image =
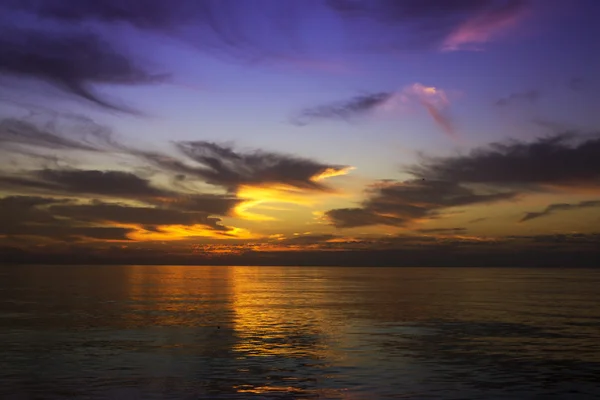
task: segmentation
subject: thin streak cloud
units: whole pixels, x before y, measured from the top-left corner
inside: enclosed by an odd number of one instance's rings
[[[591,201],[583,201],[579,203],[573,204],[564,203],[552,204],[548,206],[543,210],[539,212],[527,212],[524,216],[519,222],[526,222],[531,220],[549,216],[558,212],[580,209],[593,208],[600,207],[600,200],[595,200]]]

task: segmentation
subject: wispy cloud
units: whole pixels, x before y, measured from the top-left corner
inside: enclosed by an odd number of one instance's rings
[[[52,150],[80,150],[98,152],[106,151],[114,147],[116,143],[110,130],[88,118],[75,115],[42,113],[37,114],[32,111],[29,117],[23,118],[5,118],[0,120],[0,150],[9,148],[13,150],[19,145],[24,152],[23,146],[33,147]]]
[[[581,136],[570,134],[543,138],[529,143],[516,141],[493,144],[487,147],[475,149],[469,154],[461,156],[424,159],[422,163],[410,166],[406,170],[417,179],[403,182],[393,181],[383,181],[368,189],[366,199],[359,207],[328,210],[325,215],[335,227],[345,228],[373,225],[404,226],[419,219],[436,218],[440,210],[452,207],[512,200],[528,192],[547,191],[549,186],[571,189],[579,186],[597,188],[600,181],[600,139],[596,136]],[[563,210],[598,206],[597,202],[593,201],[575,205],[565,204],[552,205],[542,212],[526,214],[522,222]]]
[[[59,32],[35,30],[31,28],[13,29],[0,29],[0,74],[36,79],[45,81],[72,95],[109,109],[124,111],[134,111],[124,106],[108,101],[96,93],[93,86],[99,84],[145,84],[160,81],[165,77],[148,72],[124,53],[95,34],[85,31],[77,32],[71,31]]]
[[[572,210],[579,209],[591,208],[600,207],[600,200],[596,200],[592,201],[583,201],[579,203],[574,204],[562,203],[552,204],[548,206],[543,210],[538,212],[527,212],[524,216],[519,222],[524,222],[539,218],[544,217],[563,211],[568,211]]]
[[[446,94],[443,90],[435,87],[428,87],[418,83],[416,83],[402,90],[401,96],[410,100],[416,100],[424,107],[435,122],[446,134],[455,139],[458,137],[451,120],[448,116],[444,114],[444,110],[448,107],[450,103]]]
[[[505,97],[498,99],[495,103],[495,105],[500,106],[506,106],[517,103],[522,102],[534,103],[540,98],[541,94],[538,90],[531,90],[529,91],[512,93]]]
[[[327,119],[341,119],[347,121],[355,117],[367,114],[383,104],[393,96],[393,93],[385,92],[366,94],[357,96],[347,100],[325,105],[304,109],[296,116],[291,120],[294,124],[302,126],[316,120]]]
[[[243,185],[282,184],[301,189],[323,191],[328,189],[318,178],[326,174],[334,175],[348,172],[349,166],[332,165],[288,154],[269,152],[258,150],[246,152],[237,151],[233,147],[205,141],[193,141],[191,142],[174,142],[176,148],[184,158],[185,162],[163,154],[133,151],[133,154],[166,170],[202,179],[209,184],[220,186],[232,191]]]
[[[181,239],[193,237],[249,237],[250,233],[234,227],[225,227],[220,224],[220,216],[233,216],[249,219],[266,219],[250,209],[270,203],[311,204],[310,196],[330,194],[333,190],[325,181],[350,172],[350,167],[330,164],[292,155],[261,150],[239,151],[230,146],[198,141],[173,143],[175,153],[149,152],[119,143],[108,130],[85,119],[64,120],[57,118],[44,119],[40,117],[32,120],[7,119],[0,122],[0,151],[9,152],[17,146],[21,146],[23,156],[36,156],[27,149],[35,148],[43,152],[60,152],[60,156],[81,151],[97,153],[103,157],[124,156],[146,167],[144,173],[127,170],[82,169],[68,163],[42,168],[14,168],[0,172],[0,188],[5,193],[25,195],[30,197],[6,196],[7,202],[14,205],[24,199],[50,199],[54,202],[65,201],[69,203],[54,206],[38,203],[18,208],[26,211],[12,227],[10,236],[31,235],[42,221],[28,219],[32,215],[46,215],[48,221],[40,227],[38,236],[44,237],[58,223],[81,228],[120,227],[114,236],[136,241]],[[207,193],[198,192],[200,188],[207,190],[211,185],[214,189]],[[71,240],[72,234],[66,234],[60,238]],[[0,222],[7,219],[10,215],[0,215]]]
[[[127,228],[110,226],[85,225],[72,223],[59,218],[48,210],[50,206],[66,202],[62,200],[49,198],[26,196],[8,196],[0,199],[0,235],[5,235],[9,237],[18,236],[30,237],[34,236],[45,238],[49,240],[70,241],[89,239],[87,240],[128,240],[127,234],[132,230]]]
[[[360,95],[347,100],[305,109],[291,119],[294,124],[302,126],[317,120],[328,119],[338,119],[350,121],[354,118],[371,114],[380,111],[387,113],[403,113],[408,109],[416,106],[423,107],[435,123],[448,135],[454,139],[458,136],[450,118],[447,114],[450,102],[445,91],[439,88],[418,83],[413,83],[396,92],[382,92]]]
[[[352,0],[286,1],[239,2],[231,0],[209,1],[182,0],[175,2],[163,0],[147,0],[142,7],[133,2],[80,0],[75,4],[62,1],[7,1],[0,3],[0,11],[10,23],[0,24],[0,74],[44,81],[77,98],[108,109],[132,112],[136,110],[102,96],[96,87],[103,84],[141,85],[163,82],[169,74],[158,73],[125,49],[108,33],[116,24],[130,27],[147,39],[159,35],[180,40],[199,50],[223,58],[253,62],[273,62],[332,72],[346,71],[347,66],[315,56],[312,51],[324,44],[299,39],[307,22],[324,15],[337,19],[341,28],[334,49],[345,48],[349,51],[368,51],[439,50],[449,51],[479,48],[515,25],[527,11],[530,2],[525,0],[435,1],[396,0],[377,0],[362,2]]]
[[[433,218],[437,217],[440,211],[447,208],[477,204],[491,203],[515,198],[516,192],[506,192],[478,193],[468,188],[454,182],[425,180],[413,180],[404,182],[390,181],[382,181],[367,190],[368,197],[358,208],[333,209],[326,212],[326,216],[334,226],[341,228],[348,228],[373,225],[405,226],[420,219]]]
[[[399,113],[403,112],[408,108],[419,106],[423,107],[432,119],[441,130],[453,139],[457,139],[457,134],[451,119],[447,113],[450,103],[448,96],[444,90],[433,86],[426,86],[420,83],[415,83],[405,87],[392,95],[382,103],[378,105],[378,108],[386,112],[392,112]]]
[[[487,220],[489,218],[482,217],[480,218],[478,218],[468,221],[468,223],[473,224],[483,222]]]
[[[513,28],[527,13],[531,6],[531,1],[525,0],[433,1],[405,0],[379,0],[364,2],[349,0],[329,0],[330,6],[345,18],[351,21],[360,18],[368,18],[381,24],[380,29],[374,31],[387,38],[387,46],[400,50],[420,48],[431,48],[446,51],[469,50],[481,50],[485,44],[500,37],[504,33]]]
[[[566,186],[590,186],[597,187],[600,177],[600,139],[598,135],[580,135],[572,133],[567,133],[542,138],[529,142],[515,140],[474,149],[467,155],[424,159],[421,164],[408,167],[408,171],[419,177],[456,182],[473,183],[507,186],[526,186],[530,189],[542,189],[545,185]]]
[[[417,232],[428,234],[463,234],[468,231],[467,230],[466,228],[426,228],[422,229],[418,229]]]
[[[470,50],[481,50],[483,45],[491,41],[515,26],[527,14],[529,3],[527,0],[512,0],[503,2],[479,1],[480,4],[487,3],[487,7],[483,8],[477,12],[468,17],[466,21],[457,26],[444,40],[441,47],[445,51]]]

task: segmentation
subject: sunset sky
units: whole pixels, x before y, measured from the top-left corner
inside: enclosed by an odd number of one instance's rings
[[[593,0],[131,0],[10,0],[0,2],[0,259],[12,262],[405,265],[516,265],[593,264],[600,259],[600,35],[600,2]]]

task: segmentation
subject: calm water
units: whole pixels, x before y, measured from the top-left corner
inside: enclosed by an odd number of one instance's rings
[[[128,266],[8,266],[0,267],[0,399],[76,399],[319,398],[368,399],[387,398],[588,399],[600,394],[600,270],[554,269],[429,269]]]

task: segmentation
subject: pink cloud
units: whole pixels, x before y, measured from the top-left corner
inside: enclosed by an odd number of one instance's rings
[[[419,83],[415,83],[408,86],[393,95],[378,108],[385,111],[396,110],[403,110],[417,104],[423,107],[442,131],[452,138],[457,140],[458,136],[451,120],[444,112],[450,105],[447,94],[444,90],[431,86],[425,86]]]
[[[479,14],[468,20],[451,33],[443,42],[441,48],[442,51],[474,50],[481,50],[483,44],[487,43],[514,27],[525,17],[529,10],[523,3],[510,3],[502,9],[490,10],[483,13]]]

